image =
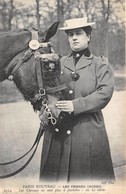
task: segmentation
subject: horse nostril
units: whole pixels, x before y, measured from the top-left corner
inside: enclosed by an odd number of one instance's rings
[[[39,37],[39,42],[41,43],[45,42],[45,39],[41,37]]]

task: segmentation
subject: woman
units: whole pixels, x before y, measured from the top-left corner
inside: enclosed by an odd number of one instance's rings
[[[103,57],[97,57],[90,53],[88,46],[91,38],[91,32],[93,23],[88,23],[86,18],[78,18],[74,19],[66,20],[63,27],[59,30],[65,30],[67,35],[72,52],[68,56],[62,57],[61,62],[62,69],[61,74],[61,83],[66,82],[67,88],[64,92],[65,100],[57,102],[56,106],[63,112],[65,112],[66,115],[62,123],[60,123],[53,131],[49,126],[45,133],[41,165],[40,179],[56,181],[61,180],[67,181],[88,180],[110,180],[114,179],[114,174],[110,152],[109,144],[103,117],[101,110],[103,108],[108,104],[112,96],[114,86],[112,69],[107,59]]]

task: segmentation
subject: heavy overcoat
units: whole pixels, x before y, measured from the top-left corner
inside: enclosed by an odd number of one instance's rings
[[[114,175],[110,151],[109,143],[105,127],[103,116],[101,111],[108,103],[112,97],[114,85],[112,69],[107,59],[103,57],[97,57],[91,54],[88,58],[83,54],[75,66],[72,54],[68,55],[70,56],[66,56],[61,59],[61,83],[67,83],[67,88],[64,92],[65,100],[73,100],[74,109],[74,113],[70,114],[65,114],[67,115],[59,125],[53,128],[49,125],[44,135],[44,138],[42,155],[40,171],[40,179],[45,180],[55,181],[62,180],[66,181],[79,180],[91,180],[114,179]],[[75,73],[79,76],[77,80],[72,78],[74,74],[75,76]]]

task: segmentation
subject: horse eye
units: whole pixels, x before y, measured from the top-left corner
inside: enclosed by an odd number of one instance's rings
[[[42,37],[39,37],[39,42],[41,43],[45,41],[46,40]]]

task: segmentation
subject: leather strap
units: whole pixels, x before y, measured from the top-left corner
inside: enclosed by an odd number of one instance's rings
[[[63,84],[52,88],[46,89],[46,93],[48,94],[57,92],[63,90],[67,88],[66,84]]]
[[[36,63],[36,71],[38,84],[40,95],[41,93],[44,97],[45,94],[45,91],[43,81],[42,75],[41,64],[40,58],[37,58],[35,59]]]
[[[1,176],[0,175],[0,179],[8,178],[15,175],[19,173],[29,164],[33,157],[37,149],[39,141],[36,146],[34,151],[28,160],[22,167],[15,171],[9,174],[8,174]]]
[[[33,52],[29,49],[27,51],[23,52],[23,57],[20,52],[17,56],[16,54],[16,58],[15,56],[13,59],[6,68],[5,71],[8,76],[9,74],[9,72],[13,65],[14,67],[12,71],[11,70],[11,75],[13,75],[14,77],[14,75],[20,67],[22,64],[24,62],[30,58],[32,56]]]
[[[33,40],[37,40],[38,42],[38,31],[34,30],[35,31],[31,31],[32,38],[30,39]]]
[[[15,175],[19,173],[29,164],[36,152],[38,145],[43,134],[45,130],[45,129],[41,124],[37,135],[37,136],[33,145],[28,152],[27,151],[24,155],[17,159],[16,160],[4,163],[0,163],[0,165],[5,165],[15,163],[17,161],[18,161],[23,158],[29,153],[34,149],[32,148],[35,148],[32,154],[29,159],[28,159],[24,165],[17,170],[11,173],[4,175],[0,176],[0,179],[8,178]]]
[[[13,65],[15,65],[11,73],[11,75],[13,75],[14,77],[14,75],[18,69],[19,69],[23,62],[29,58],[30,58],[33,53],[31,49],[27,49],[29,50],[25,52],[23,57],[21,58],[20,59],[21,54],[20,53],[16,55],[16,58],[15,56],[6,68],[5,71],[8,76],[9,72],[9,71]],[[31,31],[31,40],[38,40],[38,32],[36,31]]]

